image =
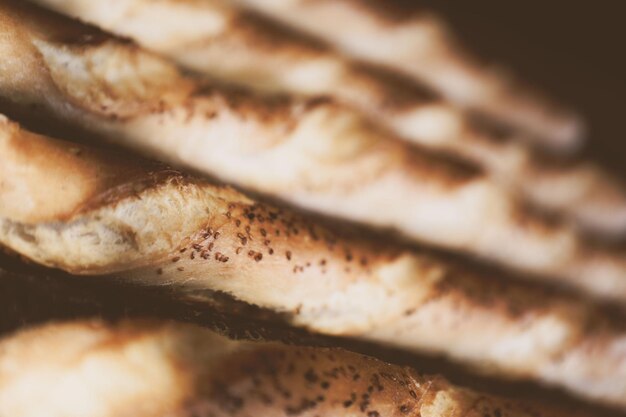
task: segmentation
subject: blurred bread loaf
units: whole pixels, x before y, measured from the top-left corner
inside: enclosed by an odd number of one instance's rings
[[[390,365],[372,358],[337,349],[296,347],[270,343],[234,342],[198,327],[165,322],[128,321],[110,325],[96,320],[54,324],[23,331],[0,341],[0,414],[23,417],[82,417],[233,416],[256,415],[270,416],[359,415],[449,417],[496,415],[511,417],[553,417],[582,415],[498,398],[453,386],[441,377],[420,374],[412,369]]]

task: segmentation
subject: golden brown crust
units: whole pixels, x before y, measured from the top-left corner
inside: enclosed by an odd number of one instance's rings
[[[4,116],[0,116],[0,151],[3,155],[0,167],[0,217],[9,218],[26,224],[42,222],[66,220],[81,211],[86,211],[85,203],[93,204],[94,200],[105,198],[103,194],[115,190],[117,199],[123,198],[126,184],[134,184],[133,189],[137,192],[141,191],[139,184],[148,179],[151,170],[163,168],[159,164],[99,149],[94,149],[80,144],[61,141],[54,141],[21,129],[18,125],[10,122]],[[115,201],[108,201],[109,205]]]
[[[0,170],[0,219],[2,240],[4,244],[26,254],[39,262],[77,272],[81,269],[96,269],[102,273],[110,270],[111,260],[116,259],[117,268],[137,265],[137,260],[143,258],[141,264],[148,263],[171,251],[172,240],[176,242],[203,225],[202,214],[206,208],[206,203],[193,192],[195,180],[162,164],[106,150],[91,148],[80,144],[54,140],[22,130],[15,124],[3,118],[0,122],[1,165]],[[144,204],[138,199],[159,196],[164,200],[157,202],[148,210],[134,211],[135,206]],[[151,225],[154,221],[169,231],[164,235],[158,225]],[[136,231],[145,228],[143,234]]]
[[[45,410],[47,416],[81,417],[134,415],[138,417],[162,415],[185,416],[230,416],[249,415],[288,416],[337,415],[451,417],[495,415],[510,417],[545,417],[572,416],[571,412],[518,403],[453,386],[441,377],[423,375],[412,369],[403,368],[339,349],[299,348],[270,343],[233,342],[197,327],[161,322],[124,322],[114,325],[93,321],[50,325],[24,331],[0,342],[0,410],[11,415],[29,416]],[[30,395],[37,392],[39,401],[33,401],[19,386],[27,381]],[[99,379],[121,384],[98,384]],[[52,377],[56,382],[55,387],[48,385]]]
[[[173,163],[200,170],[223,180],[279,198],[312,210],[382,228],[393,229],[411,238],[478,256],[535,274],[546,275],[602,296],[617,298],[626,291],[624,259],[616,254],[590,247],[572,226],[564,224],[554,224],[523,209],[518,201],[483,174],[449,161],[443,161],[407,144],[332,101],[283,99],[267,99],[202,85],[194,79],[184,77],[171,65],[127,42],[112,38],[93,44],[59,43],[59,32],[66,30],[75,34],[76,22],[68,22],[46,35],[45,25],[39,25],[40,10],[30,18],[28,9],[6,3],[0,7],[4,22],[1,48],[14,50],[8,64],[20,68],[1,72],[0,93],[17,106],[34,103],[43,107],[42,112]],[[22,86],[19,78],[27,67],[31,83]],[[28,24],[16,24],[17,17]],[[394,199],[400,194],[401,204]],[[52,18],[46,25],[55,25]]]
[[[3,342],[0,347],[0,411],[3,415],[26,416],[44,415],[64,417],[95,416],[128,416],[133,415],[151,417],[163,416],[180,406],[194,386],[193,377],[176,362],[176,356],[168,348],[168,343],[176,343],[169,338],[177,332],[169,326],[148,323],[124,324],[113,327],[97,321],[51,326],[25,331]]]

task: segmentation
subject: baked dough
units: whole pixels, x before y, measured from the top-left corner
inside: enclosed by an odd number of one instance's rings
[[[0,414],[18,417],[126,417],[189,417],[234,417],[256,415],[269,417],[306,416],[362,416],[481,417],[489,415],[508,417],[582,417],[586,414],[548,408],[495,397],[453,385],[440,376],[424,375],[410,368],[391,365],[369,357],[338,349],[297,347],[271,343],[233,341],[201,328],[169,322],[126,321],[112,324],[94,320],[53,324],[22,331],[0,341]]]
[[[580,120],[569,112],[560,108],[541,95],[529,91],[529,87],[521,84],[502,71],[482,64],[462,47],[442,21],[431,13],[414,5],[401,8],[389,2],[364,0],[235,0],[240,4],[251,7],[270,16],[314,35],[353,56],[392,68],[420,81],[426,82],[458,105],[480,112],[504,123],[525,129],[540,143],[556,149],[575,149],[580,142],[583,130]]]

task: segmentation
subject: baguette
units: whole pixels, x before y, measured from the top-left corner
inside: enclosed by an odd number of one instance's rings
[[[532,134],[526,137],[553,149],[570,150],[577,147],[581,140],[583,128],[579,118],[536,93],[530,93],[528,88],[513,80],[500,70],[485,66],[463,49],[441,20],[428,11],[418,10],[415,6],[400,8],[397,4],[367,0],[326,0],[318,1],[296,0],[237,0],[237,2],[320,38],[341,50],[356,57],[389,67],[417,80],[428,84],[461,107],[476,111],[508,125],[525,130]]]
[[[611,235],[620,235],[626,231],[626,196],[618,182],[592,164],[580,163],[563,166],[555,166],[538,157],[527,145],[512,140],[504,141],[472,126],[460,112],[434,95],[408,82],[397,81],[393,74],[383,75],[348,60],[329,49],[306,40],[291,32],[280,29],[252,14],[240,11],[229,1],[117,0],[114,4],[87,0],[35,0],[40,4],[99,26],[118,35],[130,37],[143,46],[171,58],[183,66],[222,80],[258,89],[305,95],[327,95],[356,108],[402,137],[437,151],[442,151],[478,164],[502,183],[522,193],[524,197],[541,206],[567,214],[589,228]],[[155,32],[152,25],[157,19],[161,30]]]
[[[585,415],[496,397],[453,385],[440,376],[424,375],[410,368],[391,365],[372,358],[336,348],[293,347],[275,343],[233,341],[201,328],[169,322],[141,321],[125,321],[114,324],[93,320],[53,324],[22,331],[0,341],[0,414],[16,417],[46,416],[51,417],[98,417],[217,416],[347,416],[360,415],[371,416],[476,417],[490,415],[509,417],[552,417]]]
[[[82,275],[108,275],[134,283],[172,286],[181,296],[201,300],[206,290],[230,294],[234,299],[280,314],[292,324],[321,334],[347,336],[415,351],[441,354],[481,370],[516,378],[526,378],[560,386],[585,397],[622,406],[626,397],[626,355],[620,347],[626,340],[625,320],[612,320],[585,301],[533,285],[506,281],[506,277],[476,270],[423,249],[403,247],[350,230],[318,224],[287,210],[260,203],[230,188],[210,183],[151,162],[131,161],[119,155],[28,133],[5,123],[0,135],[0,244],[38,263]],[[612,295],[624,295],[624,284],[620,280]],[[76,190],[50,193],[45,190]]]
[[[24,111],[59,119],[90,132],[84,137],[99,136],[177,165],[202,171],[223,181],[250,189],[316,212],[398,232],[414,240],[473,255],[523,271],[581,287],[597,295],[618,298],[623,295],[626,259],[619,253],[589,245],[571,225],[551,222],[527,209],[486,176],[470,168],[436,158],[401,141],[333,102],[314,100],[267,99],[204,85],[193,78],[183,77],[175,67],[132,44],[36,8],[8,1],[0,4],[0,53],[7,58],[0,62],[0,97],[8,103],[6,111]]]

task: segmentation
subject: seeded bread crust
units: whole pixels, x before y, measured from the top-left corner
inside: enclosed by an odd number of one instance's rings
[[[26,417],[44,415],[52,417],[164,416],[244,416],[253,415],[276,416],[351,415],[367,417],[390,416],[455,417],[492,415],[506,417],[553,417],[582,415],[502,399],[454,386],[441,377],[421,374],[410,368],[403,368],[340,349],[292,347],[274,343],[235,342],[198,327],[165,322],[125,321],[113,325],[95,320],[54,324],[22,331],[0,342],[0,410],[2,414]]]

